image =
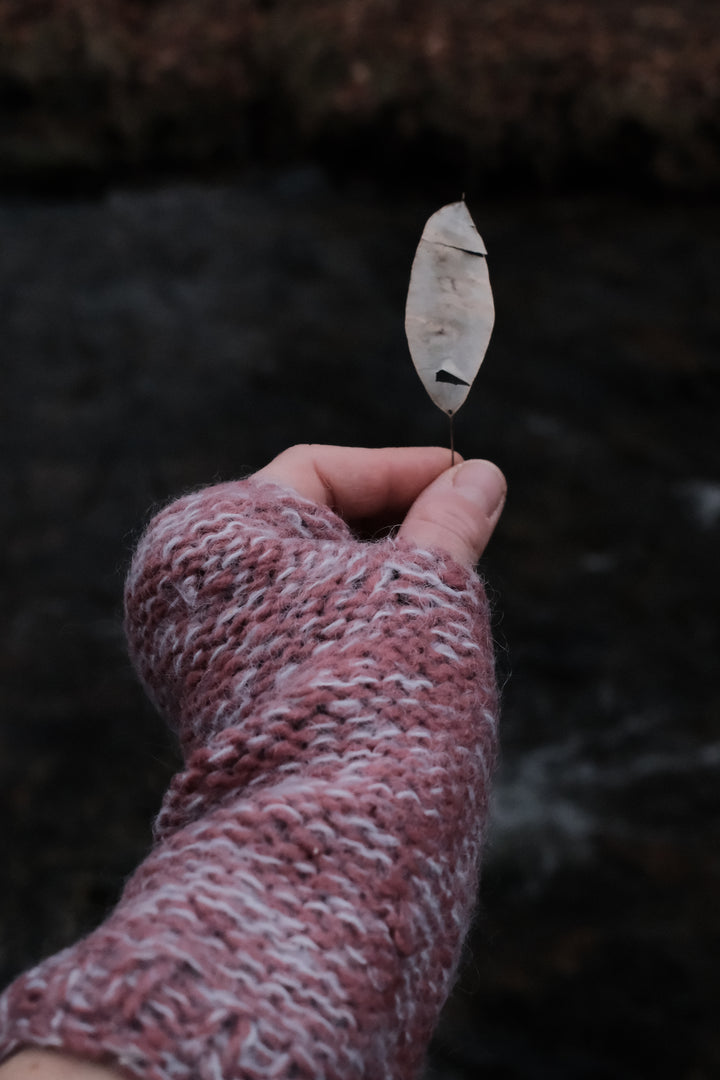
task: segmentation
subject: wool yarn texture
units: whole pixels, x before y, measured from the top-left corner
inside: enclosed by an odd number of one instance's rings
[[[106,921],[88,937],[19,977],[0,998],[0,1058],[27,1046],[60,1048],[148,1080],[408,1080],[418,1076],[437,1017],[452,985],[474,906],[496,732],[496,693],[486,597],[477,576],[443,555],[396,541],[358,542],[340,517],[276,484],[252,479],[214,486],[181,499],[157,515],[139,545],[126,583],[126,627],[131,657],[147,692],[179,735],[185,764],[170,785],[155,825],[154,844]]]

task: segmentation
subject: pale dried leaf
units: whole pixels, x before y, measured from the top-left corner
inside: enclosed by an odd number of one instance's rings
[[[406,308],[405,328],[413,363],[429,395],[435,404],[450,416],[454,415],[465,400],[485,355],[494,324],[494,307],[486,257],[487,251],[463,200],[443,207],[430,217],[426,224],[413,262]]]

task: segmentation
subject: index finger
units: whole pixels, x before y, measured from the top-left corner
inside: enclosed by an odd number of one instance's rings
[[[319,504],[328,506],[348,520],[365,520],[384,515],[403,514],[426,487],[450,466],[450,450],[438,447],[415,447],[365,448],[312,444],[295,445],[283,452],[255,475],[293,489],[299,494]]]

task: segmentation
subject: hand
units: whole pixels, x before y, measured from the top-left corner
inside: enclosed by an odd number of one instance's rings
[[[502,511],[506,487],[504,477],[497,467],[486,461],[461,462],[449,470],[447,448],[400,448],[370,449],[309,445],[290,447],[256,475],[296,491],[300,496],[334,509],[352,525],[369,521],[394,523],[403,518],[398,535],[403,540],[422,548],[440,549],[465,566],[472,566],[482,554]],[[111,1066],[84,1061],[62,1051],[39,1049],[24,1049],[0,1067],[0,1080],[121,1080],[123,1074]]]
[[[379,521],[395,523],[404,514],[398,537],[424,548],[439,548],[463,565],[472,566],[483,553],[503,509],[506,491],[505,477],[496,466],[485,460],[462,461],[448,469],[448,450],[434,447],[373,449],[306,444],[291,447],[258,472],[257,477],[278,483],[317,503],[329,506],[350,523]]]

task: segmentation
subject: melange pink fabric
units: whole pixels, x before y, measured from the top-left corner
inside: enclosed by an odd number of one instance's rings
[[[3,1058],[24,1046],[59,1047],[151,1080],[408,1080],[418,1074],[437,1017],[450,988],[473,907],[495,737],[496,698],[486,601],[478,578],[449,559],[390,540],[360,544],[337,516],[274,484],[250,480],[213,487],[179,500],[156,517],[138,548],[125,589],[130,652],[147,691],[180,735],[186,765],[172,783],[156,822],[156,842],[106,922],[90,936],[20,977],[0,998],[0,1052]]]

